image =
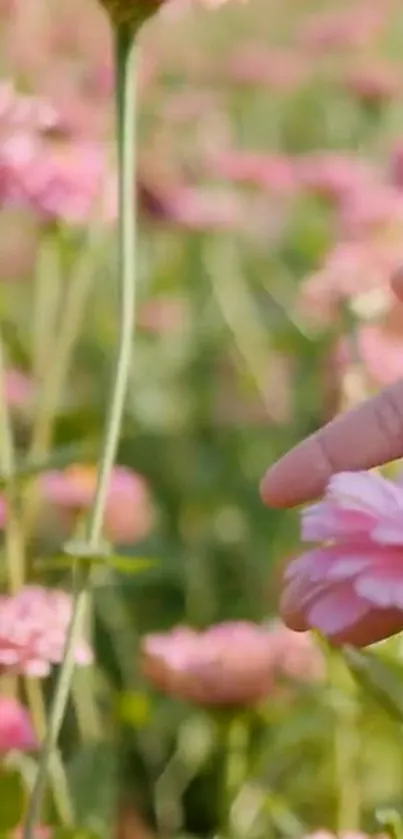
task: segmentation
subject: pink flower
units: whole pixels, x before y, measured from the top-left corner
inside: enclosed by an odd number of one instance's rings
[[[400,378],[402,371],[403,345],[403,332],[398,334],[383,325],[375,324],[365,324],[358,327],[355,334],[359,358],[371,380],[377,385],[386,386]],[[351,361],[350,355],[344,341],[341,345],[342,360],[348,365]]]
[[[388,8],[380,7],[376,2],[372,4],[366,0],[360,4],[351,4],[351,8],[335,11],[325,11],[321,14],[316,13],[305,21],[300,32],[300,39],[303,44],[310,49],[314,49],[319,52],[331,50],[342,50],[364,46],[372,42],[387,22]]]
[[[346,643],[362,646],[379,641],[403,629],[403,483],[390,481],[376,473],[340,473],[331,478],[324,501],[307,507],[302,516],[302,538],[306,541],[325,543],[291,562],[286,571],[281,610],[287,625],[293,630],[302,631],[312,628],[318,629],[336,645]]]
[[[197,631],[184,627],[177,628],[168,633],[146,636],[143,642],[143,668],[146,676],[163,692],[197,704],[214,706],[253,705],[262,701],[274,687],[279,676],[304,680],[318,677],[320,669],[318,665],[319,652],[307,643],[303,645],[298,644],[297,635],[278,624],[266,627],[247,622],[223,622],[204,631]]]
[[[217,155],[212,166],[213,172],[220,177],[231,180],[236,183],[245,183],[282,194],[294,193],[297,185],[293,161],[284,155],[267,154],[233,149],[229,149]]]
[[[164,334],[183,330],[187,321],[187,310],[186,303],[183,299],[171,297],[167,297],[159,296],[143,304],[139,312],[138,322],[141,328],[146,331],[153,334]]]
[[[113,542],[130,544],[146,537],[153,526],[154,517],[151,500],[146,482],[141,476],[124,467],[116,466],[113,471],[109,490],[105,521],[105,535]],[[95,493],[97,472],[94,466],[74,465],[62,471],[50,471],[42,477],[43,492],[48,500],[63,509],[75,513],[89,509]]]
[[[308,633],[297,633],[285,626],[279,619],[269,624],[270,634],[270,644],[273,654],[273,659],[276,676],[301,683],[318,681],[324,678],[325,672],[325,663],[321,652],[314,638]]]
[[[372,105],[385,103],[398,97],[403,93],[403,78],[400,72],[400,68],[391,64],[384,62],[374,62],[372,59],[370,64],[354,68],[345,76],[344,83],[348,91],[365,103]]]
[[[296,90],[306,81],[308,66],[303,56],[298,56],[294,50],[278,49],[260,47],[256,44],[247,44],[240,48],[227,59],[224,71],[225,75],[234,83],[246,85],[263,85],[268,88],[282,93]]]
[[[384,311],[393,303],[393,297],[389,285],[391,277],[403,263],[403,246],[400,242],[362,241],[342,242],[330,251],[321,270],[313,274],[302,284],[299,305],[300,312],[311,322],[329,322],[338,314],[340,305],[343,301],[360,301],[362,312],[367,308],[369,313]]]
[[[403,196],[401,190],[390,184],[368,180],[367,183],[364,182],[348,194],[341,208],[340,220],[343,234],[352,239],[360,239],[364,236],[370,236],[395,233],[400,237],[403,229]]]
[[[5,198],[6,203],[31,207],[47,220],[61,219],[67,223],[77,225],[83,224],[94,215],[97,202],[102,201],[106,187],[106,170],[104,153],[98,144],[86,142],[50,143],[39,142],[29,137],[14,138],[0,149],[0,172],[3,171]]]
[[[35,394],[35,388],[34,384],[30,378],[20,371],[16,369],[9,369],[5,375],[5,397],[9,406],[18,408],[33,402]]]
[[[66,635],[72,612],[72,603],[70,595],[62,591],[49,589],[39,586],[32,585],[23,587],[15,596],[0,596],[0,673],[20,673],[41,678],[46,676],[50,673],[52,665],[61,663]],[[93,660],[91,650],[84,641],[80,641],[75,651],[76,664],[87,665]]]
[[[28,711],[18,700],[8,696],[0,696],[0,753],[4,754],[10,750],[27,751],[33,750],[37,747],[37,743],[34,731]]]
[[[347,199],[352,192],[361,192],[365,185],[373,182],[375,174],[374,169],[368,164],[359,159],[344,154],[328,152],[316,152],[299,157],[301,158],[295,162],[295,175],[302,187],[314,192],[327,199],[338,203]]]

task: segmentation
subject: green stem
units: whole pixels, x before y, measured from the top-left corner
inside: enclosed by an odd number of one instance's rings
[[[102,526],[107,498],[109,481],[118,446],[130,368],[135,309],[135,287],[136,211],[133,199],[135,183],[135,118],[136,106],[134,86],[135,68],[137,53],[134,41],[134,31],[123,25],[116,28],[116,56],[117,88],[116,92],[119,175],[119,260],[120,297],[120,335],[117,358],[114,370],[96,491],[87,527],[85,551],[95,555],[102,551]],[[63,720],[69,695],[74,668],[74,653],[86,613],[89,585],[88,563],[82,563],[77,555],[73,565],[74,592],[72,617],[67,636],[63,660],[60,669],[50,711],[47,733],[40,759],[36,780],[29,804],[24,827],[24,839],[31,839],[40,816],[49,767]]]
[[[5,393],[5,362],[2,342],[0,339],[0,461],[1,471],[6,483],[7,515],[5,531],[5,547],[10,593],[15,594],[23,584],[24,578],[24,556],[17,510],[14,481],[15,461],[15,449],[12,428]]]
[[[0,466],[6,482],[7,514],[5,533],[5,548],[8,571],[9,590],[12,595],[16,594],[24,583],[25,571],[25,555],[20,520],[17,507],[14,475],[15,469],[15,447],[12,427],[5,395],[4,384],[5,363],[3,347],[0,339]],[[37,736],[41,740],[45,730],[45,718],[43,698],[40,683],[27,677],[24,681],[28,702]],[[63,822],[71,821],[71,808],[68,795],[68,787],[62,764],[56,776],[52,766],[52,792],[58,811]],[[54,764],[57,765],[57,757]]]
[[[37,261],[36,276],[34,286],[33,327],[33,368],[36,380],[41,382],[48,365],[48,360],[52,353],[51,349],[54,345],[57,326],[58,315],[61,299],[62,280],[60,252],[56,227],[52,225],[45,230]]]
[[[46,370],[43,371],[43,379],[40,383],[40,397],[36,421],[34,425],[28,460],[33,463],[46,459],[52,440],[54,422],[66,384],[71,360],[84,315],[94,275],[94,254],[98,255],[101,236],[97,225],[89,232],[88,239],[84,246],[83,254],[68,285],[66,293],[62,302],[63,314],[52,349],[52,354],[48,354]],[[23,515],[23,530],[24,542],[28,540],[35,518],[40,497],[34,482],[26,491]]]
[[[332,686],[335,692],[334,764],[335,782],[338,796],[337,811],[337,830],[341,833],[347,830],[355,831],[359,829],[361,817],[360,739],[357,715],[358,710],[355,685],[344,665],[337,653],[331,652],[329,656],[329,673]]]
[[[250,729],[249,721],[245,715],[240,713],[229,718],[226,727],[223,784],[221,807],[221,816],[220,835],[221,839],[230,839],[234,834],[233,805],[248,774]]]

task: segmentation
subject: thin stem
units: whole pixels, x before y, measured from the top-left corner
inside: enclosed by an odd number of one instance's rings
[[[5,393],[5,363],[3,345],[0,339],[0,464],[2,473],[6,483],[7,514],[5,532],[5,547],[10,593],[15,594],[23,584],[24,576],[24,555],[20,533],[13,477],[15,468],[15,450],[11,424]]]
[[[120,335],[117,358],[114,370],[95,498],[88,521],[86,551],[96,554],[102,550],[102,527],[110,477],[116,455],[123,416],[125,398],[130,370],[131,352],[135,311],[135,226],[136,212],[133,200],[135,177],[135,118],[136,106],[134,86],[135,69],[137,54],[134,41],[134,33],[124,25],[116,28],[117,122],[119,173],[119,237],[120,321]],[[73,565],[74,592],[72,617],[67,636],[63,660],[60,669],[50,712],[47,734],[40,759],[36,781],[29,804],[24,829],[24,839],[32,839],[34,830],[39,819],[49,766],[63,720],[69,695],[74,668],[74,652],[86,613],[89,582],[88,563],[81,563],[78,556]]]
[[[268,359],[270,355],[270,347],[259,311],[240,273],[232,243],[222,243],[217,240],[210,245],[204,257],[210,279],[213,294],[222,317],[233,337],[236,348],[253,380],[267,415],[274,423],[278,424],[279,417],[268,395]]]
[[[25,557],[20,518],[16,506],[16,495],[14,482],[15,460],[15,447],[9,413],[5,395],[4,383],[5,363],[3,348],[0,339],[0,464],[6,483],[7,507],[7,514],[5,530],[5,547],[8,569],[9,591],[15,595],[24,583]],[[52,778],[52,791],[55,804],[63,822],[68,824],[72,819],[72,813],[70,804],[66,777],[58,756],[55,756],[51,774]],[[35,730],[39,740],[44,737],[46,730],[46,717],[41,686],[36,680],[27,678],[24,681],[27,698]]]
[[[98,225],[89,235],[83,254],[68,285],[63,304],[63,315],[47,366],[40,391],[37,419],[34,426],[29,454],[29,462],[44,460],[51,445],[54,422],[68,376],[71,359],[82,322],[94,274],[94,251],[98,251],[100,240]],[[25,542],[29,536],[39,501],[39,495],[34,483],[28,490],[25,497],[23,529]]]
[[[50,767],[52,794],[56,810],[61,820],[64,825],[72,825],[74,821],[69,787],[64,767],[59,753],[56,748],[52,755]],[[46,711],[42,688],[40,680],[27,676],[24,680],[25,693],[28,701],[32,719],[38,741],[42,743],[46,736]]]
[[[62,284],[59,246],[57,240],[57,230],[53,225],[45,231],[37,261],[36,274],[34,286],[33,325],[33,368],[36,380],[41,381],[47,369],[50,350],[54,347],[58,316],[60,306]]]
[[[230,839],[234,833],[233,805],[248,774],[249,750],[249,740],[250,736],[249,721],[246,716],[239,713],[228,720],[226,728],[223,783],[222,800],[222,811],[220,831],[220,839]]]
[[[331,652],[329,656],[329,673],[332,686],[335,692],[334,751],[334,766],[335,780],[338,797],[337,810],[337,830],[341,833],[347,830],[355,831],[359,829],[361,813],[360,743],[359,728],[357,717],[357,699],[355,693],[355,685],[346,669],[336,653]]]

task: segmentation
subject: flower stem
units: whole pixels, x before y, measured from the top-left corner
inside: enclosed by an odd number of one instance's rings
[[[118,351],[113,376],[96,492],[86,531],[85,553],[96,555],[102,551],[102,528],[110,477],[116,455],[119,439],[130,367],[135,308],[135,283],[136,211],[133,197],[135,182],[135,116],[136,106],[134,84],[137,53],[133,30],[123,25],[116,28],[116,90],[119,175],[119,229],[120,333]],[[33,834],[39,819],[50,764],[64,716],[69,695],[74,668],[74,654],[77,640],[80,635],[86,612],[89,587],[88,563],[83,563],[77,555],[73,564],[74,595],[73,600],[73,613],[66,640],[65,649],[52,702],[46,737],[39,763],[37,777],[29,804],[24,827],[24,839],[33,839]]]
[[[240,713],[233,716],[228,720],[226,728],[223,785],[222,789],[220,839],[232,839],[234,832],[233,805],[248,774],[250,729],[248,717]]]

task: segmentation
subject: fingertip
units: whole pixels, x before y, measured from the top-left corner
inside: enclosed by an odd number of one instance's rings
[[[323,491],[330,476],[330,470],[318,443],[317,439],[314,435],[299,445],[268,469],[261,482],[260,489],[262,500],[268,506],[280,509],[296,506],[320,495]]]

